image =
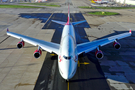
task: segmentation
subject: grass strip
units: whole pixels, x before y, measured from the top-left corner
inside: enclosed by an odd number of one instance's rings
[[[81,6],[78,8],[91,9],[135,9],[135,7],[93,7],[85,6]]]
[[[103,12],[99,11],[95,11],[97,12],[90,12],[87,14],[95,15],[106,16],[115,15],[119,15],[119,13],[113,12],[105,12],[101,11]]]
[[[58,5],[50,3],[18,3],[21,4],[25,4],[32,5],[36,5],[47,6],[56,7],[60,7],[60,5]]]
[[[17,5],[0,5],[0,8],[43,8],[41,7],[29,6]]]

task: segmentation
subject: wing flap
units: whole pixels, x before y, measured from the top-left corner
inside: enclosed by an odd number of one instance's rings
[[[129,33],[125,33],[113,36],[112,36],[107,39],[111,40],[118,39],[118,40],[132,35],[131,34],[129,31]]]
[[[98,40],[92,41],[93,42],[88,42],[80,44],[77,45],[77,47],[78,55],[84,52],[87,53],[95,49],[99,46],[103,46],[115,41],[117,39],[121,39],[126,37],[131,36],[131,32],[127,33],[125,33],[113,36],[106,38]]]
[[[113,41],[109,41],[106,37],[106,39],[98,40],[90,42],[82,43],[83,44],[78,44],[77,47],[78,55],[84,52],[87,53],[95,49],[99,46],[101,46],[109,43]]]
[[[39,46],[43,49],[51,53],[53,52],[57,54],[59,53],[59,44],[54,43],[41,40],[30,37],[23,35],[12,32],[9,32],[8,30],[7,35],[14,37],[18,39],[21,39],[26,42],[35,46]]]

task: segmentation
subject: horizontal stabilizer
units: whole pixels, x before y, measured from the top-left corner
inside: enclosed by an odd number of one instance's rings
[[[84,21],[72,22],[72,25],[75,25],[80,24],[86,22],[86,20],[82,20]]]
[[[54,22],[58,24],[65,25],[67,23],[65,22],[60,21],[52,20],[52,22]]]

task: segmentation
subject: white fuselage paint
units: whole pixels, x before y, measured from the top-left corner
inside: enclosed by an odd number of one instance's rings
[[[76,41],[74,28],[72,24],[70,25],[65,25],[63,29],[61,42],[60,45],[58,60],[58,63],[59,71],[62,77],[67,80],[71,79],[75,74],[77,69],[78,58],[76,46]]]

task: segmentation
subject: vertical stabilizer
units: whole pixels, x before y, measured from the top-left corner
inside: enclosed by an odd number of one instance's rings
[[[68,4],[68,17],[67,24],[70,24],[70,4]]]

